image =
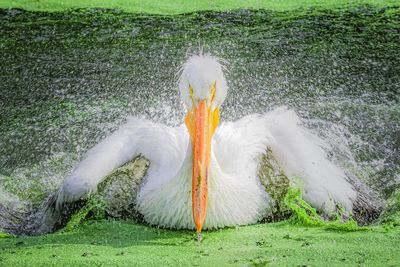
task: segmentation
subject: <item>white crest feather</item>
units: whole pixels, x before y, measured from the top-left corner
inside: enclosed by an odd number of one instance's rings
[[[226,97],[228,88],[226,80],[223,71],[223,67],[217,58],[207,54],[202,54],[198,55],[191,55],[183,65],[181,75],[179,81],[179,90],[183,100],[187,108],[191,108],[192,104],[189,91],[189,86],[193,87],[193,96],[199,100],[208,99],[210,95],[210,89],[215,82],[216,84],[215,100],[214,105],[218,107],[222,104]]]

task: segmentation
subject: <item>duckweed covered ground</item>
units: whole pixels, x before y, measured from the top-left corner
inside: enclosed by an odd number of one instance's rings
[[[176,231],[159,229],[122,221],[89,221],[69,233],[32,237],[6,238],[0,239],[0,266],[163,266],[322,266],[398,266],[400,262],[400,228],[395,228],[386,232],[382,230],[354,232],[343,232],[323,230],[319,228],[294,226],[287,223],[262,224],[208,232],[203,232],[204,240],[200,243],[196,242],[194,232],[186,231]]]

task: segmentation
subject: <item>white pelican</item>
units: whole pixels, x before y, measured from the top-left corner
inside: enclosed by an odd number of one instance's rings
[[[267,215],[271,198],[259,180],[259,166],[267,148],[271,151],[287,177],[294,183],[301,187],[304,199],[319,211],[330,215],[338,205],[347,213],[351,214],[360,194],[359,184],[349,179],[343,170],[328,160],[326,153],[320,146],[323,141],[302,127],[299,119],[294,112],[285,108],[278,108],[268,113],[247,116],[235,122],[227,122],[219,125],[220,108],[227,94],[228,89],[221,65],[217,59],[210,55],[193,55],[184,63],[179,81],[179,91],[188,112],[181,127],[170,127],[134,117],[110,136],[89,150],[84,158],[66,179],[55,197],[55,208],[61,210],[64,204],[87,198],[90,193],[96,191],[98,184],[117,168],[141,154],[150,161],[150,166],[138,190],[137,199],[137,210],[149,224],[178,229],[196,229],[197,233],[204,229],[251,224],[255,223]]]

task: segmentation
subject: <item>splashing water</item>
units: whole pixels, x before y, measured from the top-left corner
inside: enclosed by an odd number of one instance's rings
[[[180,125],[183,121],[184,109],[177,91],[177,71],[189,52],[197,52],[199,46],[226,61],[227,78],[230,89],[227,100],[222,108],[222,120],[234,120],[248,114],[266,112],[280,105],[286,105],[295,110],[303,119],[306,126],[327,141],[326,149],[333,160],[340,166],[360,178],[385,199],[400,185],[399,149],[400,131],[400,82],[399,27],[389,21],[399,21],[399,7],[377,10],[370,6],[356,9],[310,13],[306,18],[290,13],[273,13],[265,11],[237,11],[225,13],[205,12],[168,17],[125,14],[117,11],[92,10],[67,13],[34,13],[17,10],[0,10],[1,75],[0,80],[0,204],[20,210],[40,203],[57,188],[86,151],[124,123],[129,115],[141,116],[170,125]]]

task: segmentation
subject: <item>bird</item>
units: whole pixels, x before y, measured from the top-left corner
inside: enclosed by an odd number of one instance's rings
[[[132,117],[116,131],[89,150],[83,158],[64,181],[59,189],[53,197],[53,208],[60,212],[66,204],[86,199],[96,191],[99,184],[116,169],[139,156],[146,158],[150,165],[137,190],[135,209],[148,224],[173,229],[193,229],[199,235],[203,229],[215,229],[256,223],[268,216],[273,200],[272,194],[267,190],[260,177],[260,167],[264,161],[272,157],[264,157],[269,150],[274,160],[290,182],[290,186],[297,186],[302,190],[303,199],[322,214],[333,214],[339,206],[348,215],[360,213],[360,207],[370,200],[367,191],[358,180],[349,176],[344,169],[334,163],[323,148],[324,140],[303,126],[300,118],[295,111],[285,106],[276,108],[266,113],[248,115],[236,121],[220,122],[220,113],[228,93],[228,84],[224,74],[225,68],[220,59],[209,54],[191,54],[182,66],[178,83],[179,92],[187,112],[180,126],[172,127],[142,118]]]

